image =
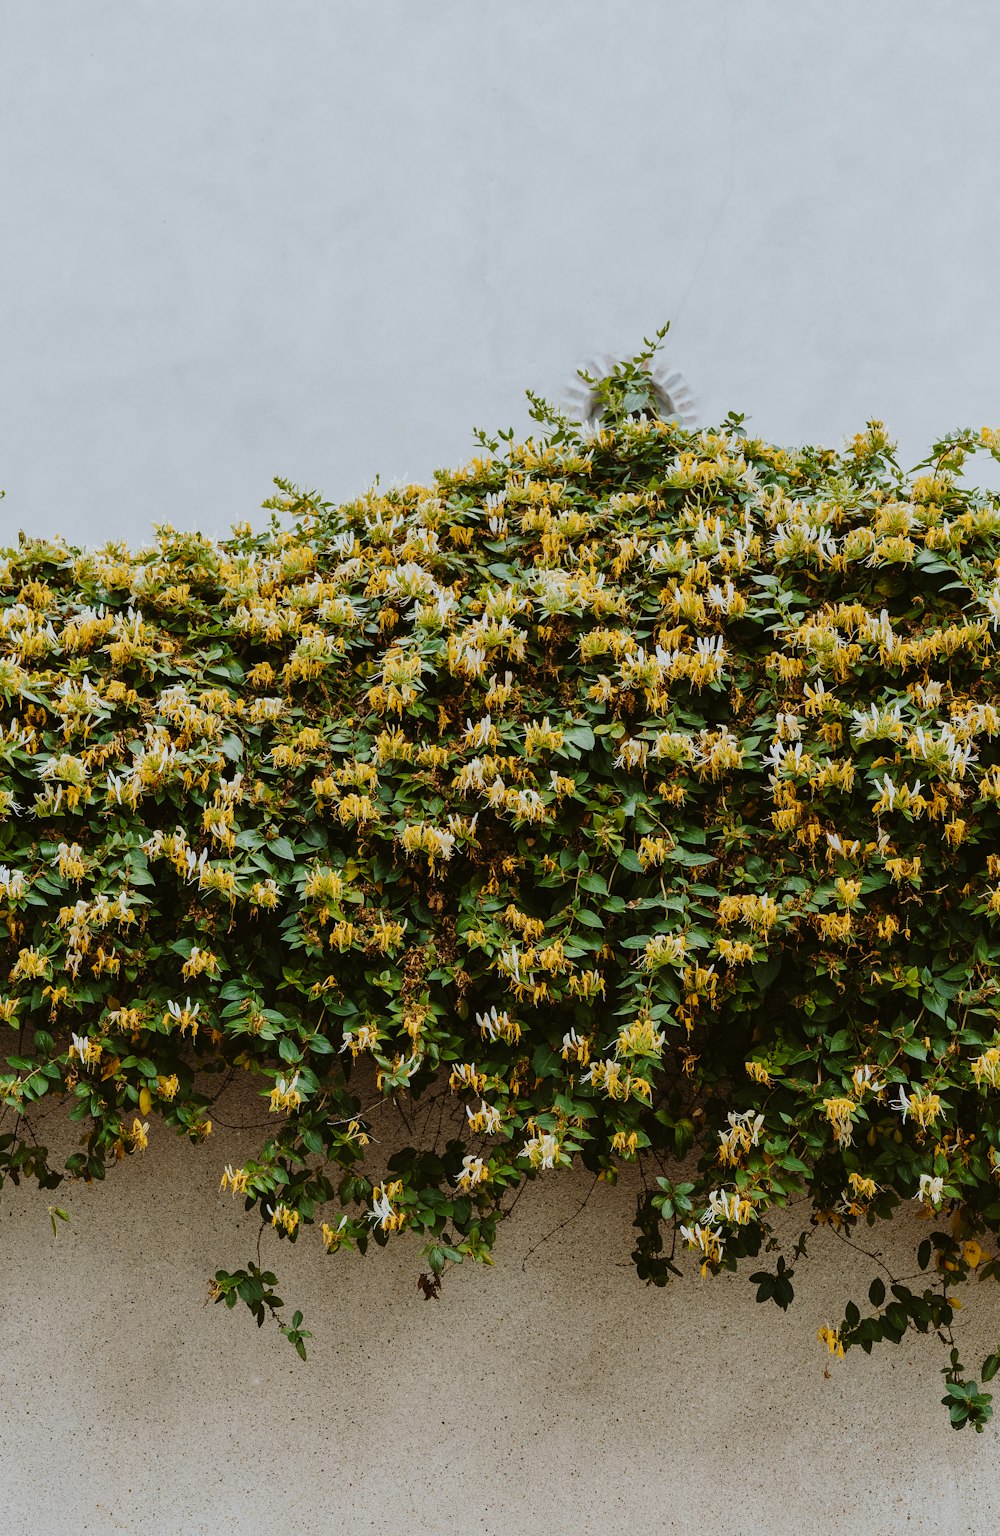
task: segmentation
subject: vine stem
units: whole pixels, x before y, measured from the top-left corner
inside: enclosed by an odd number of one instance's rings
[[[553,1236],[578,1218],[588,1203],[599,1181],[599,1177],[595,1175],[590,1187],[577,1209],[559,1223],[535,1243],[524,1255],[522,1259],[522,1273],[526,1269],[527,1263],[531,1256]]]
[[[919,1270],[910,1274],[895,1275],[891,1269],[884,1261],[877,1252],[866,1249],[841,1232],[833,1229],[838,1240],[870,1259],[883,1269],[892,1284],[906,1283],[914,1280],[918,1280],[924,1276],[924,1272]]]

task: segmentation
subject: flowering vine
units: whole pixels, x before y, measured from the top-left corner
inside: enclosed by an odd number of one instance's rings
[[[912,1275],[872,1280],[867,1316],[853,1303],[819,1334],[834,1355],[933,1328],[950,1348],[945,1397],[953,1423],[984,1426],[990,1397],[966,1378],[950,1334],[959,1283],[1000,1274],[1000,664],[1000,502],[959,476],[969,454],[1000,454],[1000,433],[953,432],[904,475],[882,423],[872,422],[842,450],[778,448],[748,434],[739,415],[697,433],[652,412],[645,351],[601,384],[602,422],[586,431],[535,400],[537,437],[481,439],[481,454],[463,468],[336,507],[280,481],[267,530],[241,526],[222,542],[161,526],[152,547],[78,550],[57,539],[26,538],[0,555],[0,1018],[7,1069],[0,1075],[0,1170],[51,1188],[138,1153],[153,1158],[160,1126],[210,1138],[214,1080],[237,1071],[256,1083],[271,1127],[253,1160],[218,1172],[276,1240],[362,1249],[407,1232],[421,1243],[428,1296],[450,1264],[487,1257],[519,1187],[578,1161],[609,1183],[626,1163],[640,1169],[634,1260],[641,1278],[663,1285],[688,1247],[705,1275],[775,1249],[772,1213],[796,1200],[843,1238],[905,1207],[929,1219]],[[35,1105],[54,1094],[87,1130],[79,1149],[58,1165],[36,1135]],[[278,1316],[273,1275],[256,1266],[214,1279],[215,1298]],[[382,1161],[372,1132],[384,1104],[413,1105],[414,1143]],[[760,1300],[791,1301],[793,1270],[784,1257],[753,1276]],[[304,1354],[300,1315],[285,1333]]]

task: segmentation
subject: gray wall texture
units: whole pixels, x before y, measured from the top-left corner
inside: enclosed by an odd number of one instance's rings
[[[159,520],[219,533],[256,511],[278,473],[344,499],[381,477],[413,479],[468,456],[472,426],[525,425],[524,386],[558,397],[588,354],[631,350],[665,318],[674,320],[670,357],[692,383],[707,422],[741,408],[760,431],[783,440],[834,441],[875,413],[890,422],[914,457],[930,435],[958,425],[1000,422],[1000,317],[993,277],[1000,236],[996,6],[989,0],[762,0],[696,5],[667,0],[295,0],[45,0],[6,0],[0,15],[0,206],[4,225],[0,323],[0,530],[139,539]]]
[[[212,1138],[194,1149],[154,1124],[147,1152],[132,1157],[100,1187],[75,1186],[53,1197],[24,1189],[5,1193],[0,1211],[0,1341],[5,1407],[0,1424],[0,1529],[17,1535],[302,1536],[374,1532],[405,1536],[655,1536],[952,1535],[987,1529],[1000,1515],[994,1432],[954,1434],[939,1403],[944,1350],[932,1337],[832,1362],[815,1330],[838,1319],[850,1295],[863,1299],[877,1264],[821,1230],[797,1270],[798,1294],[787,1316],[759,1305],[744,1275],[701,1280],[696,1266],[662,1292],[642,1286],[631,1267],[633,1191],[567,1172],[544,1175],[521,1200],[499,1243],[495,1267],[451,1271],[436,1302],[420,1297],[418,1245],[402,1237],[367,1256],[326,1256],[314,1228],[291,1247],[265,1232],[261,1257],[278,1272],[287,1311],[300,1306],[314,1335],[304,1364],[271,1324],[258,1331],[245,1311],[202,1306],[215,1267],[239,1267],[255,1254],[259,1225],[217,1187],[222,1167],[251,1155],[266,1121],[265,1102],[245,1090],[219,1104]],[[956,1334],[969,1359],[995,1346],[996,1304],[982,1293]],[[894,1232],[855,1233],[856,1242],[900,1265],[929,1224],[903,1221]],[[70,1223],[53,1239],[45,1207],[55,1197],[69,1210]],[[787,1212],[787,1233],[796,1234],[807,1212]]]
[[[45,0],[7,0],[0,14],[0,484],[0,544],[24,530],[90,542],[145,538],[157,520],[217,533],[255,512],[277,472],[343,499],[381,477],[413,479],[469,453],[471,426],[525,425],[524,385],[558,398],[588,355],[629,351],[664,318],[674,320],[668,356],[692,384],[707,422],[736,407],[777,439],[834,441],[875,413],[888,419],[912,459],[936,431],[999,421],[997,10],[990,0],[762,0],[695,5],[666,0],[322,0]],[[71,1225],[54,1241],[39,1194],[8,1190],[0,1207],[0,1358],[5,1376],[0,1525],[13,1536],[336,1532],[503,1533],[967,1533],[1000,1515],[995,1433],[952,1435],[939,1405],[941,1356],[932,1340],[826,1366],[814,1332],[872,1277],[873,1263],[821,1233],[790,1316],[755,1306],[745,1279],[686,1280],[662,1293],[643,1289],[631,1272],[628,1194],[600,1187],[577,1216],[526,1258],[535,1243],[577,1209],[589,1185],[559,1173],[533,1188],[501,1243],[496,1269],[454,1274],[438,1303],[422,1302],[405,1240],[367,1261],[325,1259],[314,1241],[278,1253],[289,1306],[301,1303],[315,1336],[304,1367],[274,1329],[200,1305],[212,1267],[246,1261],[257,1235],[216,1185],[245,1135],[220,1126],[208,1145],[190,1150],[160,1132],[105,1187],[68,1190]],[[996,1307],[983,1295],[969,1326],[968,1355],[996,1344]]]

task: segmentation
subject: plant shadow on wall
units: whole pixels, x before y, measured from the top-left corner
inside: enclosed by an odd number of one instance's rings
[[[153,548],[84,550],[25,536],[0,557],[2,1016],[8,1036],[0,1156],[7,1178],[91,1180],[146,1146],[151,1115],[198,1141],[210,1136],[214,1086],[242,1073],[259,1086],[266,1125],[256,1156],[219,1176],[281,1241],[366,1250],[405,1230],[421,1242],[423,1293],[435,1297],[450,1265],[488,1257],[521,1188],[576,1161],[610,1184],[627,1163],[640,1175],[634,1259],[640,1278],[662,1286],[690,1248],[706,1274],[746,1265],[759,1300],[787,1308],[811,1228],[781,1252],[772,1217],[795,1198],[850,1244],[905,1205],[929,1218],[907,1274],[886,1273],[873,1249],[869,1297],[819,1329],[833,1355],[933,1330],[942,1340],[950,1422],[984,1428],[991,1398],[965,1371],[950,1331],[963,1284],[1000,1278],[998,962],[1000,958],[1000,667],[1000,505],[957,478],[968,454],[1000,451],[1000,434],[953,432],[908,474],[876,421],[842,450],[776,447],[749,435],[739,414],[702,433],[655,415],[649,368],[662,334],[600,381],[601,421],[586,430],[533,396],[534,438],[479,434],[479,456],[427,485],[372,492],[340,507],[279,481],[266,531],[240,526],[222,543],[161,526]],[[241,1271],[215,1273],[214,1299],[282,1319],[276,1276],[259,1255]],[[64,1160],[41,1145],[37,1110],[48,1095],[63,1100],[80,1138]],[[388,1156],[374,1139],[388,1105],[406,1115],[411,1139]],[[303,1357],[309,1335],[298,1312],[281,1328]]]

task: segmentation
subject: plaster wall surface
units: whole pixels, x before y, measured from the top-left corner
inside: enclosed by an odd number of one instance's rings
[[[63,532],[79,541],[145,537],[156,520],[218,533],[255,512],[278,473],[343,500],[381,477],[411,480],[469,455],[471,427],[525,426],[524,387],[558,398],[588,355],[631,352],[665,318],[674,321],[669,357],[693,385],[705,422],[745,409],[756,429],[782,440],[835,442],[874,413],[891,423],[912,462],[939,431],[1000,421],[1000,308],[994,300],[995,253],[1000,245],[996,7],[991,0],[762,0],[693,5],[674,0],[418,0],[288,0],[170,0],[6,0],[0,20],[0,198],[5,232],[0,267],[0,531]]]
[[[366,1257],[324,1254],[314,1228],[293,1247],[265,1232],[261,1257],[278,1273],[287,1311],[300,1306],[314,1335],[304,1364],[272,1325],[258,1331],[245,1311],[202,1306],[213,1269],[243,1264],[256,1250],[258,1224],[217,1187],[222,1166],[245,1158],[259,1141],[262,1102],[246,1094],[220,1104],[214,1136],[195,1149],[155,1125],[148,1150],[114,1171],[103,1187],[72,1186],[55,1196],[7,1190],[0,1213],[0,1343],[6,1409],[0,1421],[0,1529],[18,1536],[106,1536],[139,1530],[158,1536],[280,1536],[372,1532],[428,1536],[628,1536],[636,1533],[886,1536],[963,1536],[1000,1518],[1000,1490],[992,1435],[954,1434],[939,1403],[942,1349],[934,1338],[831,1362],[815,1330],[840,1316],[850,1294],[862,1299],[879,1266],[821,1231],[797,1269],[798,1295],[787,1316],[757,1305],[744,1275],[702,1280],[695,1269],[662,1291],[642,1286],[630,1266],[632,1191],[557,1172],[533,1185],[502,1234],[495,1267],[452,1271],[437,1302],[419,1296],[417,1245],[397,1239]],[[995,1344],[996,1307],[981,1295],[957,1337],[970,1356]],[[902,1265],[914,1223],[857,1240]],[[71,1220],[53,1240],[45,1207],[57,1197]]]

